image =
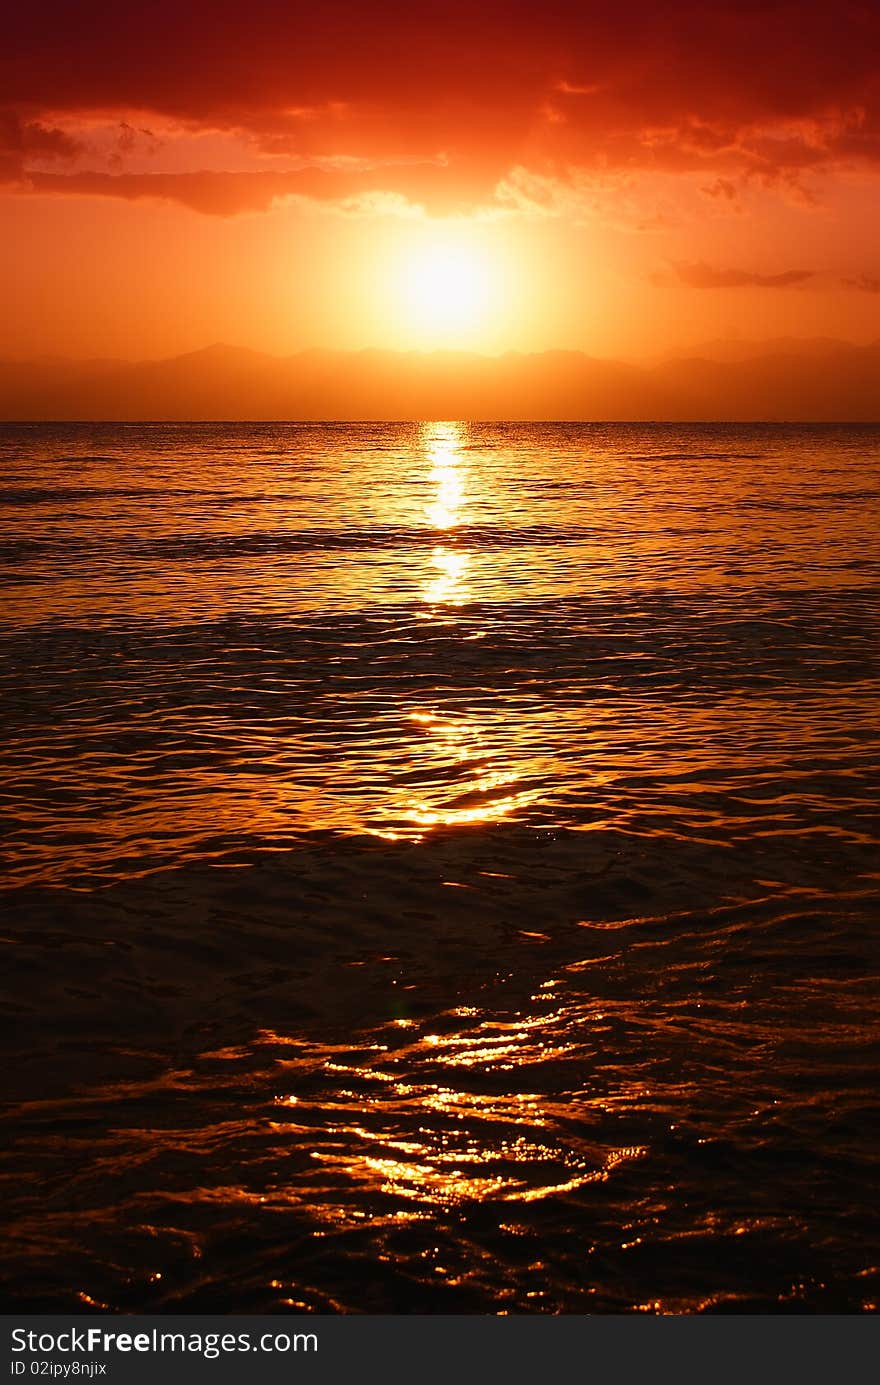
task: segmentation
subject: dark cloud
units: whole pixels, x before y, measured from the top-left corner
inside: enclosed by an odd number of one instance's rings
[[[840,281],[845,287],[855,289],[864,292],[875,294],[880,293],[880,277],[867,274],[864,274],[849,278],[844,278]]]
[[[345,157],[364,161],[376,171],[371,182],[389,191],[406,192],[408,160],[441,170],[432,181],[447,183],[446,201],[487,199],[500,178],[516,165],[552,178],[572,170],[647,169],[702,172],[724,198],[731,175],[790,180],[809,170],[842,162],[880,164],[880,7],[869,0],[741,0],[736,5],[679,0],[673,8],[648,0],[549,0],[538,7],[532,0],[441,0],[427,7],[408,0],[312,0],[195,0],[122,6],[118,0],[50,0],[40,5],[8,6],[0,55],[0,89],[19,126],[64,142],[54,123],[100,114],[132,122],[141,115],[186,123],[187,128],[239,132],[259,151],[300,161]],[[226,200],[239,204],[247,188],[262,206],[268,182],[250,179]],[[180,181],[163,192],[194,204],[192,182]],[[115,195],[143,195],[141,185],[128,178]]]
[[[674,268],[678,279],[689,287],[707,289],[748,287],[773,288],[784,288],[803,284],[814,276],[815,271],[794,269],[772,274],[764,274],[746,270],[714,267],[702,263],[678,264]]]
[[[719,177],[712,184],[701,189],[704,194],[715,199],[721,199],[731,202],[737,201],[737,189],[734,183],[727,179]]]
[[[65,161],[75,157],[81,148],[79,142],[66,132],[37,120],[25,120],[14,110],[0,108],[0,167],[7,181],[20,178],[29,159]]]
[[[158,173],[114,174],[103,172],[85,172],[66,174],[34,172],[28,176],[28,187],[43,194],[60,192],[138,200],[173,200],[203,213],[226,216],[268,209],[273,203],[293,196],[356,205],[388,191],[389,179],[381,170],[334,171],[308,167],[290,171]],[[440,214],[456,210],[463,200],[459,190],[451,188],[441,167],[415,165],[394,171],[394,191]]]

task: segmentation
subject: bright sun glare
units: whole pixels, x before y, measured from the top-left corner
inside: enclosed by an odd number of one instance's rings
[[[452,241],[437,240],[414,248],[403,261],[401,287],[406,313],[415,329],[441,336],[467,332],[483,325],[490,311],[493,294],[493,267],[485,250],[478,246]]]

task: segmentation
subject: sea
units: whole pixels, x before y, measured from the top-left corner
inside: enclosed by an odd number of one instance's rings
[[[880,426],[439,423],[5,425],[0,430],[0,812],[2,820],[3,1295],[15,1311],[523,1314],[872,1313],[880,1300],[878,939],[880,850]]]

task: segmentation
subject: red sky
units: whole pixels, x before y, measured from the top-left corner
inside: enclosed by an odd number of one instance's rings
[[[0,204],[4,314],[1,354],[154,355],[195,348],[218,338],[279,352],[310,346],[461,346],[489,350],[577,347],[599,354],[645,354],[719,335],[833,335],[864,341],[876,335],[880,290],[880,6],[876,3],[632,3],[264,3],[158,3],[139,5],[79,2],[8,7],[0,53]],[[410,302],[406,265],[425,274],[450,248],[481,288],[475,311],[440,318]]]

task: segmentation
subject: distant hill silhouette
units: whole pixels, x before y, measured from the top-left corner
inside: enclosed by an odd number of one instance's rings
[[[24,362],[0,361],[0,420],[122,420],[419,419],[430,418],[602,420],[744,420],[869,421],[880,419],[880,341],[864,346],[821,339],[799,341],[782,339],[771,342],[715,342],[687,356],[642,366],[565,351],[489,356],[461,352],[307,351],[284,358],[219,344],[185,355],[154,361],[77,361],[54,357]]]

